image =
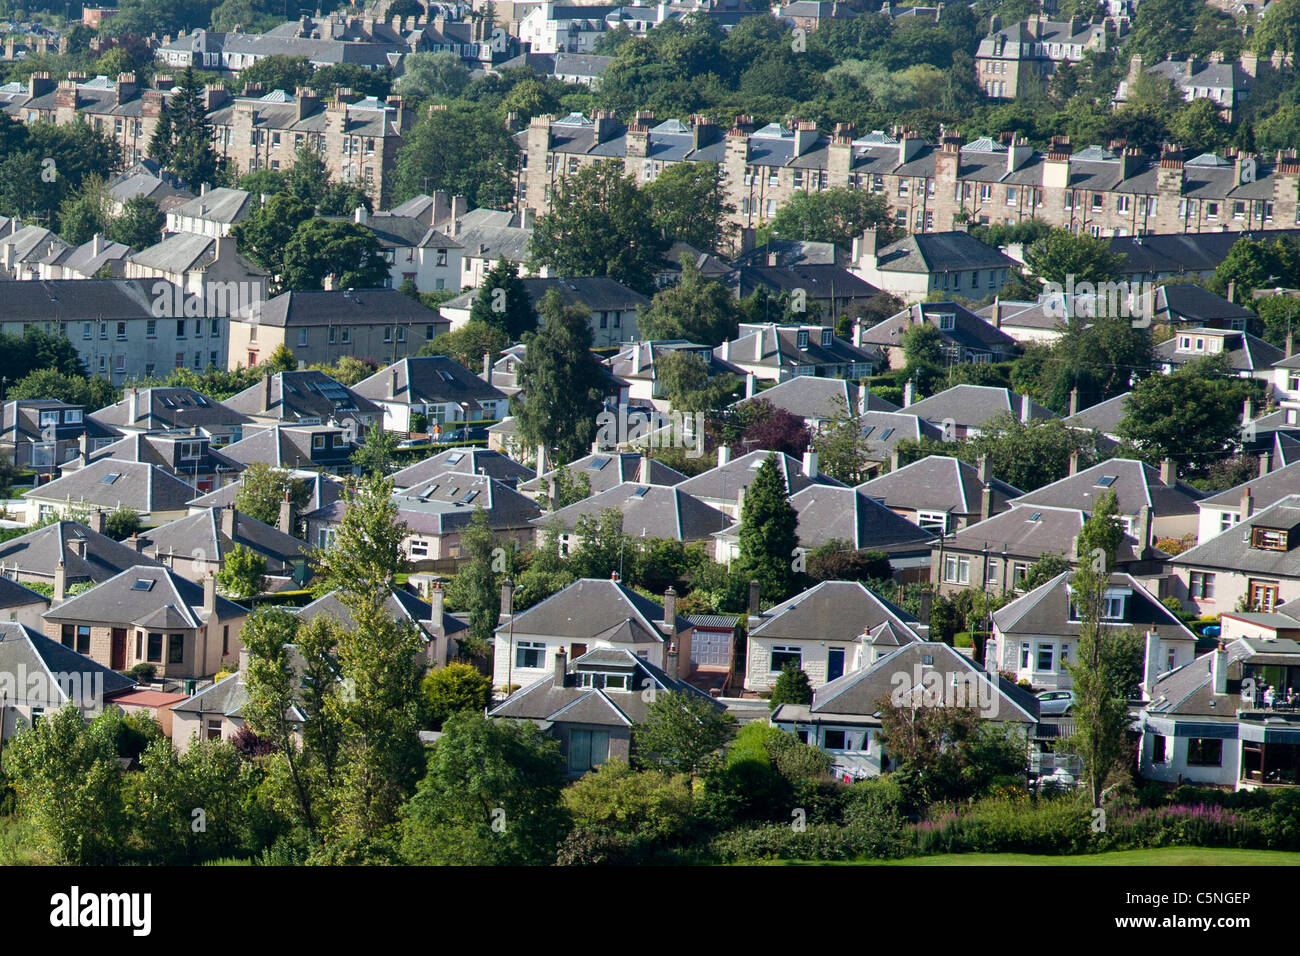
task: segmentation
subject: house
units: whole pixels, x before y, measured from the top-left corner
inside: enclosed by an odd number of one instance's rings
[[[189,699],[189,694],[139,689],[130,689],[120,695],[113,698],[112,704],[127,714],[143,714],[157,721],[164,737],[173,741],[173,718],[172,707]]]
[[[1191,282],[1171,282],[1154,288],[1152,323],[1167,325],[1174,333],[1184,328],[1209,328],[1262,334],[1264,324],[1257,314],[1248,309]]]
[[[772,712],[771,724],[829,752],[834,775],[845,780],[862,780],[895,768],[882,741],[883,724],[879,715],[883,704],[892,703],[899,707],[958,706],[975,708],[980,718],[1001,729],[1012,731],[1025,739],[1026,747],[1038,723],[1038,701],[1013,682],[999,675],[987,673],[969,658],[942,642],[914,641],[895,648],[870,664],[814,689],[811,705],[781,704]]]
[[[1173,337],[1155,346],[1154,357],[1164,373],[1169,374],[1190,363],[1209,357],[1225,355],[1229,370],[1241,378],[1255,378],[1271,383],[1275,378],[1274,365],[1285,357],[1282,350],[1247,332],[1196,327],[1188,328],[1178,327]]]
[[[182,186],[179,180],[163,168],[156,160],[143,159],[111,179],[106,184],[112,215],[120,216],[126,203],[135,198],[151,198],[161,211],[165,214],[195,198],[192,192]]]
[[[55,476],[59,466],[77,456],[87,427],[83,407],[50,399],[40,400],[16,400],[5,402],[0,413],[0,451],[20,470],[30,468],[37,473],[37,481]]]
[[[234,479],[246,467],[243,463],[212,447],[208,437],[189,432],[149,434],[135,432],[83,455],[81,460],[74,460],[63,465],[62,474],[67,475],[87,464],[101,461],[136,462],[151,464],[191,484],[200,493],[208,492]]]
[[[237,545],[266,559],[267,591],[302,587],[310,577],[307,549],[303,542],[283,531],[241,513],[232,505],[208,508],[139,534],[142,552],[192,581],[200,582],[223,568],[227,557]]]
[[[534,216],[532,209],[524,209],[517,213],[509,210],[479,208],[461,212],[439,222],[439,227],[452,239],[460,245],[460,274],[457,285],[450,287],[464,289],[477,289],[482,286],[487,272],[502,259],[514,264],[521,275],[549,275],[548,267],[542,267],[540,272],[534,274],[529,265],[528,245],[532,237]]]
[[[45,613],[43,631],[49,638],[76,642],[76,650],[119,672],[142,663],[154,664],[156,678],[192,679],[211,676],[241,650],[239,635],[249,610],[216,594],[215,578],[209,576],[199,585],[164,567],[133,567],[116,576],[58,604]]]
[[[1149,701],[1139,713],[1137,724],[1140,730],[1139,773],[1143,778],[1162,782],[1253,789],[1259,786],[1300,783],[1300,723],[1294,709],[1278,709],[1277,704],[1288,690],[1300,688],[1300,644],[1292,638],[1239,637],[1167,673],[1148,675],[1145,688]],[[1263,687],[1275,688],[1279,695],[1271,706],[1263,701]]]
[[[1125,392],[1111,398],[1074,413],[1065,418],[1065,423],[1072,428],[1096,432],[1113,442],[1120,441],[1119,424],[1126,413],[1128,401],[1132,392]]]
[[[520,19],[518,30],[520,47],[529,53],[554,54],[561,52],[590,54],[596,43],[609,28],[605,19],[619,9],[618,5],[602,6],[570,6],[547,1],[539,4]]]
[[[42,263],[55,261],[71,250],[68,244],[50,230],[40,226],[31,225],[19,227],[9,234],[0,238],[0,268],[10,278],[17,280],[36,280],[41,278]]]
[[[1010,501],[1024,493],[991,475],[986,460],[974,465],[956,458],[932,455],[858,485],[856,490],[869,496],[921,528],[942,535],[961,529],[1006,510]]]
[[[812,484],[788,498],[798,517],[798,559],[806,559],[806,553],[837,541],[848,550],[857,551],[868,550],[882,552],[888,556],[893,573],[900,580],[922,580],[928,576],[931,545],[935,536],[898,515],[859,489]],[[739,555],[740,521],[734,521],[714,535],[715,560],[730,565]]]
[[[810,264],[778,265],[776,253],[771,253],[765,265],[736,265],[720,278],[737,299],[747,299],[757,294],[763,294],[774,299],[786,296],[792,311],[803,313],[808,324],[833,326],[842,315],[855,317],[869,310],[882,295],[881,289],[848,269],[833,264]]]
[[[898,412],[897,406],[870,392],[867,387],[844,379],[809,376],[796,376],[735,402],[733,408],[757,401],[762,401],[802,419],[816,433],[823,425],[852,414],[861,415],[872,412]]]
[[[351,420],[345,426],[329,425],[309,425],[293,426],[277,424],[250,430],[241,440],[225,447],[223,451],[225,456],[245,466],[257,462],[283,469],[301,470],[305,467],[318,469],[342,476],[351,475],[357,472],[352,457],[358,446]]]
[[[633,482],[643,485],[657,485],[674,486],[686,480],[686,476],[659,461],[635,452],[602,452],[589,455],[563,466],[568,471],[571,482],[579,480],[579,476],[585,477],[593,495],[609,490],[624,482]],[[554,498],[558,468],[544,472],[517,485],[520,491],[533,497],[543,495]]]
[[[1258,511],[1251,511],[1249,500],[1243,502],[1242,517],[1228,529],[1177,555],[1170,563],[1173,593],[1187,608],[1209,615],[1232,609],[1271,611],[1281,604],[1300,596],[1300,568],[1293,551],[1300,543],[1300,495],[1290,494]]]
[[[648,405],[661,411],[668,411],[670,404],[665,396],[657,371],[657,360],[668,354],[683,352],[694,355],[705,366],[710,377],[726,374],[743,374],[737,366],[719,359],[711,347],[682,339],[631,341],[608,359],[606,363],[614,379],[626,385],[626,396],[620,399],[620,404]]]
[[[275,373],[266,376],[258,383],[227,399],[224,403],[231,409],[263,424],[312,425],[330,422],[353,423],[355,435],[362,435],[367,427],[381,421],[382,409],[323,372],[307,369]]]
[[[727,515],[675,487],[624,482],[533,520],[537,533],[537,544],[541,546],[551,530],[558,529],[561,555],[566,555],[580,543],[576,531],[582,521],[597,521],[606,509],[614,508],[622,513],[622,530],[628,535],[672,540],[681,542],[706,541],[729,524]]]
[[[1045,296],[1041,299],[1030,301],[1005,300],[998,297],[992,303],[974,310],[974,314],[1021,345],[1032,342],[1052,343],[1061,337],[1065,328],[1059,308]]]
[[[1300,479],[1300,469],[1293,463],[1279,467],[1226,490],[1197,501],[1199,513],[1196,542],[1202,544],[1233,527],[1241,521],[1295,493]]]
[[[103,534],[105,513],[97,510],[88,517],[89,525],[71,521],[57,521],[0,543],[0,575],[22,583],[52,586],[56,581],[56,570],[62,566],[64,586],[88,583],[100,583],[132,567],[157,565],[153,559]]]
[[[212,320],[208,328],[216,327],[218,334],[205,333],[200,325],[195,337],[219,338],[223,347],[227,344],[225,320],[246,319],[266,300],[271,277],[266,271],[238,253],[235,240],[228,236],[214,237],[185,232],[165,235],[161,242],[128,256],[125,268],[126,278],[163,280],[182,290],[166,310],[159,309],[158,316],[180,320],[194,315]]]
[[[1046,554],[1059,554],[1072,564],[1078,561],[1077,540],[1090,513],[1081,509],[1025,505],[1017,498],[1010,509],[941,539],[932,550],[931,580],[939,593],[949,595],[969,586],[1000,595],[1019,590],[1031,565]],[[1168,555],[1149,544],[1150,524],[1152,509],[1143,506],[1132,534],[1126,534],[1118,547],[1113,567],[1145,580],[1164,573]]]
[[[1067,665],[1077,659],[1077,643],[1082,627],[1071,589],[1071,572],[1064,572],[993,612],[992,631],[986,650],[986,661],[1017,681],[1027,681],[1036,689],[1069,689],[1073,682]],[[1109,575],[1102,610],[1102,632],[1134,631],[1151,635],[1155,663],[1162,673],[1191,662],[1196,653],[1196,636],[1136,578],[1122,572]]]
[[[51,599],[5,576],[0,576],[0,619],[10,622],[16,622],[26,627],[39,629],[41,625],[41,615],[50,607]]]
[[[866,282],[911,304],[920,303],[936,292],[978,299],[1003,287],[1019,264],[1000,250],[980,241],[963,230],[911,234],[893,243],[881,244],[877,229],[866,229],[853,245],[854,273]]]
[[[443,610],[443,591],[438,586],[430,591],[431,601],[427,602],[405,590],[395,590],[385,598],[384,608],[396,622],[408,622],[417,628],[424,643],[426,664],[430,667],[443,667],[460,653],[457,635],[464,638],[469,626]],[[356,628],[352,613],[342,601],[336,590],[321,596],[294,612],[298,619],[309,622],[319,617],[331,618],[345,628]]]
[[[346,355],[391,362],[418,352],[425,344],[449,330],[449,324],[434,311],[394,288],[378,289],[343,289],[285,292],[262,304],[260,312],[231,318],[229,367],[253,367],[274,354],[281,345],[289,349],[302,366],[333,364]]]
[[[344,479],[318,470],[291,469],[283,469],[297,482],[306,486],[308,490],[307,500],[300,512],[305,513],[332,503],[343,496],[345,488]],[[190,513],[197,513],[212,507],[224,507],[235,502],[242,488],[243,483],[241,478],[213,492],[195,498],[189,502]],[[294,533],[298,526],[300,514],[291,509],[287,515],[283,509],[277,524],[280,530]]]
[[[719,711],[724,705],[618,643],[615,635],[573,659],[571,671],[568,654],[561,645],[554,655],[550,673],[535,679],[488,712],[488,716],[497,719],[526,720],[534,722],[559,739],[568,774],[576,778],[613,758],[630,759],[633,727],[645,720],[657,692],[697,695]]]
[[[1104,52],[1126,32],[1127,21],[1108,18],[1097,24],[1077,16],[1065,21],[1052,21],[1040,14],[1004,28],[996,15],[991,18],[988,36],[980,40],[975,56],[976,83],[987,96],[998,99],[1014,99],[1023,94],[1045,89],[1052,75],[1063,65],[1082,62],[1089,51]]]
[[[502,588],[502,621],[495,631],[493,684],[499,688],[526,687],[557,672],[556,654],[575,660],[590,651],[605,649],[625,651],[670,675],[685,680],[691,669],[691,627],[686,619],[676,614],[676,593],[671,588],[665,593],[663,606],[614,580],[581,579],[521,613],[511,615],[513,593],[508,585]]]
[[[879,349],[887,355],[890,367],[901,368],[906,364],[903,345],[906,332],[913,325],[927,323],[939,330],[946,361],[953,363],[996,363],[1010,358],[1019,352],[1019,343],[1013,337],[968,309],[953,302],[919,302],[877,324],[861,331],[862,347]]]
[[[184,700],[171,706],[172,720],[172,743],[183,754],[195,739],[226,741],[233,740],[246,724],[244,709],[248,705],[247,673],[248,653],[241,648],[236,671],[189,696]],[[286,715],[290,726],[290,734],[300,746],[306,711],[296,699]],[[303,663],[296,650],[290,650],[289,659],[295,670],[301,671]]]
[[[52,257],[45,257],[39,264],[39,278],[48,280],[69,279],[87,279],[97,277],[121,278],[125,276],[126,262],[132,251],[128,245],[109,241],[97,232],[93,237],[75,248],[68,248]]]
[[[733,519],[739,518],[745,492],[756,476],[759,469],[769,456],[774,456],[788,495],[795,494],[811,485],[816,484],[844,487],[842,483],[818,471],[816,453],[811,451],[804,454],[802,462],[780,452],[760,450],[732,459],[729,446],[719,446],[717,466],[680,483],[681,490],[722,511]]]
[[[498,451],[472,447],[461,447],[446,450],[400,470],[390,476],[396,489],[403,490],[422,484],[437,475],[446,472],[457,472],[488,476],[512,488],[535,477],[535,472]]]
[[[34,524],[52,517],[69,517],[81,509],[97,509],[110,512],[120,507],[134,510],[145,524],[157,524],[183,516],[187,511],[187,503],[197,494],[194,486],[152,463],[106,458],[87,465],[24,494],[27,504],[27,524]]]
[[[13,621],[0,622],[0,672],[9,691],[0,701],[0,739],[7,740],[20,730],[32,727],[41,717],[55,712],[70,704],[76,706],[88,720],[102,713],[105,703],[114,703],[136,685],[134,680],[110,669],[92,658],[57,640],[49,638],[30,626]]]
[[[249,417],[207,397],[193,389],[185,387],[163,387],[141,388],[129,385],[120,401],[91,413],[92,420],[125,434],[170,431],[188,431],[196,428],[209,439],[210,445],[219,447],[242,437],[244,427],[252,421]]]
[[[619,347],[623,342],[638,340],[638,315],[649,307],[651,300],[608,277],[559,278],[555,277],[526,277],[522,281],[535,311],[539,312],[539,323],[544,324],[539,311],[541,303],[547,292],[553,289],[558,291],[565,306],[586,308],[590,311],[593,336],[592,348]]]
[[[375,404],[383,411],[382,425],[385,430],[402,432],[429,431],[434,427],[471,421],[495,421],[507,414],[509,403],[506,395],[454,360],[442,355],[405,357],[354,385],[355,393]]]
[[[1113,458],[1077,472],[1019,497],[1014,503],[1018,507],[1035,507],[1074,508],[1091,513],[1099,497],[1109,491],[1115,494],[1120,519],[1129,535],[1135,535],[1139,524],[1148,523],[1153,537],[1143,540],[1143,545],[1160,538],[1179,538],[1196,532],[1198,519],[1198,502],[1206,496],[1203,492],[1177,479],[1174,463],[1166,459],[1159,469],[1135,459]],[[1143,518],[1143,509],[1147,509],[1149,516]]]
[[[364,206],[358,206],[352,221],[371,230],[378,240],[390,265],[388,287],[398,290],[409,280],[419,292],[461,290],[463,245],[434,226],[414,217],[388,212],[368,213]]]
[[[225,187],[208,189],[204,187],[202,194],[168,211],[165,230],[169,233],[187,233],[214,238],[230,236],[233,227],[253,213],[257,207],[257,199],[245,190]]]
[[[782,382],[792,377],[804,375],[833,378],[862,379],[873,374],[885,364],[882,355],[864,341],[861,347],[835,336],[833,328],[816,325],[764,323],[739,323],[737,339],[725,341],[713,351],[716,357],[763,381]]]
[[[484,475],[446,472],[394,495],[400,521],[407,526],[402,546],[413,564],[461,558],[461,536],[479,508],[483,509],[489,526],[498,537],[509,537],[522,547],[531,544],[534,536],[532,521],[542,513],[536,503],[508,486]],[[308,542],[321,549],[330,545],[346,511],[346,500],[339,500],[320,509],[305,514]]]
[[[744,689],[756,692],[771,691],[784,666],[792,665],[805,671],[814,689],[848,674],[870,666],[878,658],[877,649],[889,654],[893,648],[923,640],[925,629],[916,618],[875,594],[859,582],[825,581],[759,614],[757,607],[756,586],[751,584],[747,665]]]
[[[944,440],[957,440],[978,435],[1001,422],[1017,418],[1023,423],[1060,417],[1056,413],[1032,400],[1028,394],[1020,395],[1007,388],[962,384],[956,385],[919,401],[913,401],[910,379],[904,390],[904,413],[922,418],[940,429]]]
[[[1223,53],[1215,51],[1209,54],[1208,58],[1194,56],[1184,60],[1168,59],[1146,67],[1141,54],[1131,57],[1128,75],[1118,85],[1115,97],[1117,106],[1127,101],[1140,77],[1144,74],[1165,79],[1188,103],[1197,99],[1208,99],[1217,106],[1223,119],[1230,123],[1253,86],[1258,66],[1258,53],[1244,51],[1239,62],[1226,61]]]

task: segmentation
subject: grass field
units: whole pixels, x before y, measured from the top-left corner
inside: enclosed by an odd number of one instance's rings
[[[823,864],[801,861],[771,861],[776,865],[877,865],[900,866],[1203,866],[1300,866],[1300,852],[1183,847],[1168,847],[1072,856],[1057,856],[1003,853],[946,854],[887,861],[868,860]]]

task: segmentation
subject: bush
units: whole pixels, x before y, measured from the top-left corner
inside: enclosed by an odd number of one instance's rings
[[[778,705],[785,703],[811,705],[813,694],[808,675],[800,668],[788,663],[783,668],[774,685],[769,702],[770,709],[775,710]]]
[[[656,770],[634,771],[624,759],[614,757],[564,790],[561,799],[578,829],[594,833],[630,838],[639,837],[662,839],[674,837],[684,832],[691,825],[693,798],[688,778],[684,775],[672,775]]]
[[[709,848],[720,863],[750,862],[767,859],[783,859],[820,861],[897,858],[903,856],[908,844],[902,830],[874,827],[823,825],[813,824],[800,831],[787,824],[731,831],[715,838]]]
[[[923,854],[977,852],[1013,852],[1052,855],[1083,853],[1091,849],[1091,806],[1076,793],[1060,797],[1035,800],[1028,797],[988,799],[972,806],[941,810],[911,829],[918,852]]]
[[[137,681],[146,683],[151,682],[155,679],[156,671],[156,665],[149,663],[139,663],[131,668],[126,672],[128,676]]]

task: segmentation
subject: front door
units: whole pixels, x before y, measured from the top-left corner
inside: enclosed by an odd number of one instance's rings
[[[126,630],[121,628],[113,628],[111,634],[111,669],[118,671],[124,670],[126,665]]]
[[[845,651],[843,648],[833,648],[828,651],[827,678],[828,682],[834,680],[843,675],[844,671]]]

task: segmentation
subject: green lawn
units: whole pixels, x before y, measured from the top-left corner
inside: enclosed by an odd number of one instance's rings
[[[1058,856],[1005,853],[946,854],[885,861],[868,860],[837,863],[833,865],[952,866],[1171,866],[1300,866],[1300,852],[1183,847],[1167,847],[1071,856]],[[778,865],[822,865],[814,861],[772,861]]]

